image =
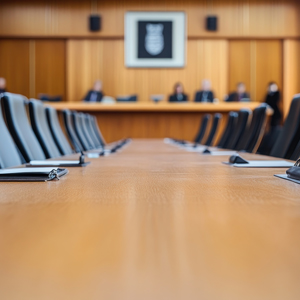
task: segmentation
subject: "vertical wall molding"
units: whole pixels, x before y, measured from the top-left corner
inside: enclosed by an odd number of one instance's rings
[[[283,80],[284,92],[283,96],[284,100],[283,105],[284,116],[287,116],[289,110],[290,104],[294,95],[300,93],[300,59],[299,55],[300,51],[300,40],[291,40],[287,39],[283,41]]]
[[[256,45],[256,41],[253,41],[253,39],[250,43],[250,81],[251,93],[251,97],[255,97],[256,102],[257,101],[256,97],[257,93],[256,84],[256,66],[257,56],[256,51],[257,53]]]
[[[29,97],[31,98],[35,98],[36,97],[35,92],[35,84],[36,80],[35,67],[35,40],[30,40],[29,43],[29,84],[30,88],[29,89],[30,93]]]

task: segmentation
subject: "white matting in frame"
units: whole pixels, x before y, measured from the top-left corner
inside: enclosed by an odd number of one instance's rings
[[[125,67],[167,68],[165,67],[173,68],[184,67],[186,59],[186,18],[184,12],[127,12],[125,15]]]

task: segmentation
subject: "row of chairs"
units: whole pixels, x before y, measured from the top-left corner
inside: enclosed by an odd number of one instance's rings
[[[223,132],[220,138],[216,144],[219,149],[227,149],[240,151],[255,152],[257,149],[262,138],[266,122],[267,104],[263,104],[253,110],[253,114],[250,109],[242,109],[238,112],[230,112],[228,116],[227,123]],[[208,126],[211,115],[207,114],[203,116],[198,132],[194,141],[194,145],[195,149],[199,145],[203,145],[208,147],[212,145],[217,133],[222,116],[218,113],[214,115],[211,128],[208,134],[207,140],[203,143],[203,139],[208,129]],[[188,141],[178,140],[173,140],[177,143],[183,145],[189,145]]]
[[[80,113],[74,111],[64,110],[63,115],[66,136],[60,124],[57,112],[53,107],[45,106],[41,101],[33,99],[27,100],[24,96],[10,93],[5,93],[1,95],[0,116],[0,168],[6,168],[16,166],[34,160],[44,160],[50,158],[56,158],[78,152],[96,150],[100,153],[104,152],[105,143],[95,117],[88,114]],[[123,142],[118,144],[110,151],[114,152]]]
[[[243,109],[238,112],[230,112],[228,118],[224,131],[223,131],[219,140],[216,144],[219,149],[226,149],[239,151],[243,151],[251,153],[256,153],[262,140],[266,125],[266,114],[268,106],[265,104],[261,104],[260,106],[253,110],[253,114],[249,109]],[[275,157],[295,160],[299,157],[300,153],[300,95],[296,95],[293,99],[287,116],[283,126],[280,130],[275,142],[272,147],[269,155]],[[219,113],[214,116],[213,123],[206,142],[201,143],[205,135],[208,128],[208,120],[210,119],[210,115],[205,115],[202,120],[198,133],[194,141],[194,148],[199,145],[211,146],[213,138],[216,134],[220,119]],[[184,146],[186,145],[191,145],[185,141],[172,139],[176,143]]]

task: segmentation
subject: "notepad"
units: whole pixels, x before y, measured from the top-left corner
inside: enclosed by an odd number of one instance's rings
[[[287,176],[289,175],[285,174],[275,174],[274,176],[282,179],[290,181],[295,183],[300,184],[300,180],[294,179]]]
[[[62,169],[54,167],[36,168],[37,167],[31,168],[26,167],[28,168],[21,168],[1,169],[0,172],[0,182],[15,182],[13,181],[20,182],[35,182],[50,181],[55,179],[59,179],[62,176],[68,173],[68,169]]]

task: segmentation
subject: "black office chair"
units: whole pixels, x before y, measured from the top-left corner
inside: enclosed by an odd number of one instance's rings
[[[46,115],[49,127],[53,138],[62,156],[63,155],[68,155],[73,153],[73,151],[67,139],[64,134],[60,125],[56,109],[52,107],[46,107]]]
[[[95,116],[91,116],[91,124],[95,134],[96,135],[98,140],[102,146],[103,147],[104,147],[106,143],[104,139],[100,129],[97,122],[97,118]]]
[[[0,168],[7,168],[17,166],[22,164],[22,162],[17,149],[5,123],[4,120],[1,107],[1,102],[0,105]]]
[[[227,123],[223,132],[217,144],[217,147],[220,148],[225,148],[225,145],[229,139],[232,134],[233,131],[237,121],[238,115],[236,112],[230,112],[228,115]]]
[[[205,114],[202,119],[200,125],[198,132],[194,140],[195,145],[196,144],[200,144],[205,134],[209,120],[210,120],[211,116],[210,114]]]
[[[238,115],[236,124],[233,129],[232,134],[226,143],[225,142],[224,148],[229,149],[236,150],[237,146],[247,127],[249,116],[250,116],[252,112],[250,110],[246,109],[241,109],[238,113]]]
[[[79,120],[81,125],[82,131],[88,143],[90,149],[96,149],[97,147],[94,142],[92,138],[86,123],[86,115],[83,113],[79,113]]]
[[[262,138],[265,127],[266,122],[266,118],[267,104],[264,103],[254,109],[250,126],[247,127],[243,135],[237,145],[236,149],[233,150],[251,152],[256,152],[257,149]]]
[[[270,153],[270,157],[271,156],[282,158],[294,158],[297,153],[298,146],[297,145],[299,141],[300,135],[299,137],[300,115],[300,95],[296,95],[292,101],[289,112],[282,129]]]
[[[97,137],[92,124],[92,119],[93,117],[89,114],[85,114],[85,118],[86,126],[91,138],[92,139],[94,144],[96,148],[103,148],[102,144],[100,142]]]
[[[56,145],[50,130],[47,120],[45,108],[43,104],[40,100],[30,99],[29,104],[29,112],[32,128],[45,154],[46,158],[56,158],[62,156],[58,148]]]
[[[215,137],[216,133],[220,123],[220,121],[222,118],[222,114],[218,113],[217,112],[214,116],[213,123],[210,132],[206,141],[204,144],[206,146],[211,146]]]
[[[83,151],[84,149],[79,140],[75,131],[72,119],[72,114],[70,110],[65,109],[65,110],[62,111],[63,115],[63,121],[65,128],[65,130],[72,145],[76,153]]]
[[[31,127],[26,113],[25,104],[26,98],[20,95],[13,94],[9,93],[5,93],[3,97],[3,101],[4,109],[8,127],[11,134],[17,146],[27,163],[33,160],[42,160],[46,159],[44,152]]]
[[[83,148],[83,150],[87,151],[92,149],[92,147],[93,146],[89,145],[88,140],[87,140],[83,131],[81,120],[79,113],[78,113],[74,111],[71,112],[73,125],[74,126],[75,132],[79,141]]]

